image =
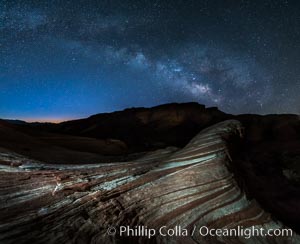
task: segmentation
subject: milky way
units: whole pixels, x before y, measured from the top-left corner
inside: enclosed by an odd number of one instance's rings
[[[1,1],[0,2],[0,117],[34,120],[58,120],[88,116],[95,113],[119,110],[129,107],[150,106],[171,102],[183,102],[194,101],[210,106],[217,106],[222,110],[229,113],[300,113],[299,101],[300,85],[300,32],[300,5],[298,1],[202,1],[27,1]]]

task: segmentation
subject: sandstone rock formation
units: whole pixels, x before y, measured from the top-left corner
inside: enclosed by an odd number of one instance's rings
[[[0,243],[141,243],[300,243],[300,237],[294,233],[293,237],[273,237],[258,236],[247,239],[243,237],[203,237],[196,232],[192,236],[193,228],[199,229],[202,225],[211,228],[236,228],[240,226],[248,227],[255,226],[267,229],[284,227],[282,223],[275,220],[254,200],[247,197],[235,172],[230,149],[228,142],[237,142],[243,135],[244,131],[240,122],[233,120],[229,120],[215,125],[203,130],[198,134],[182,149],[171,148],[161,149],[148,154],[136,160],[123,163],[72,165],[51,164],[35,161],[7,151],[0,154]],[[145,237],[122,237],[117,234],[113,236],[107,235],[107,229],[112,226],[116,228],[123,225],[135,226],[141,225],[157,229],[162,226],[173,227],[177,225],[187,229],[190,234],[186,237],[166,237],[156,236],[149,240]]]

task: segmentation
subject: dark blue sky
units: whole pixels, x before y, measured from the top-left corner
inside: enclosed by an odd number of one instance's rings
[[[300,32],[300,1],[238,1],[234,0],[186,1],[55,1],[32,1],[0,0],[0,117],[30,120],[61,120],[84,117],[97,113],[119,110],[127,107],[152,106],[169,102],[180,102],[195,101],[210,106],[218,106],[221,110],[231,113],[300,113]]]

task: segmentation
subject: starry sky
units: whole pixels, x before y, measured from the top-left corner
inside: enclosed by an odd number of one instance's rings
[[[97,113],[115,111],[130,107],[148,107],[171,102],[187,102],[194,101],[210,106],[217,106],[223,111],[234,114],[243,113],[300,113],[300,1],[280,0],[194,0],[174,0],[170,1],[158,0],[129,1],[123,0],[78,0],[74,1],[62,0],[33,1],[0,0],[0,117],[33,121],[57,121],[85,117]]]

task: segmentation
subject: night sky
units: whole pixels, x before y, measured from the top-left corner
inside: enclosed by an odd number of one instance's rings
[[[300,1],[276,0],[258,1],[221,0],[145,1],[88,1],[52,1],[0,0],[0,117],[27,120],[54,121],[85,117],[97,113],[114,111],[130,107],[147,107],[165,103],[194,101],[210,106],[217,106],[222,110],[229,113],[296,113],[300,114]]]

